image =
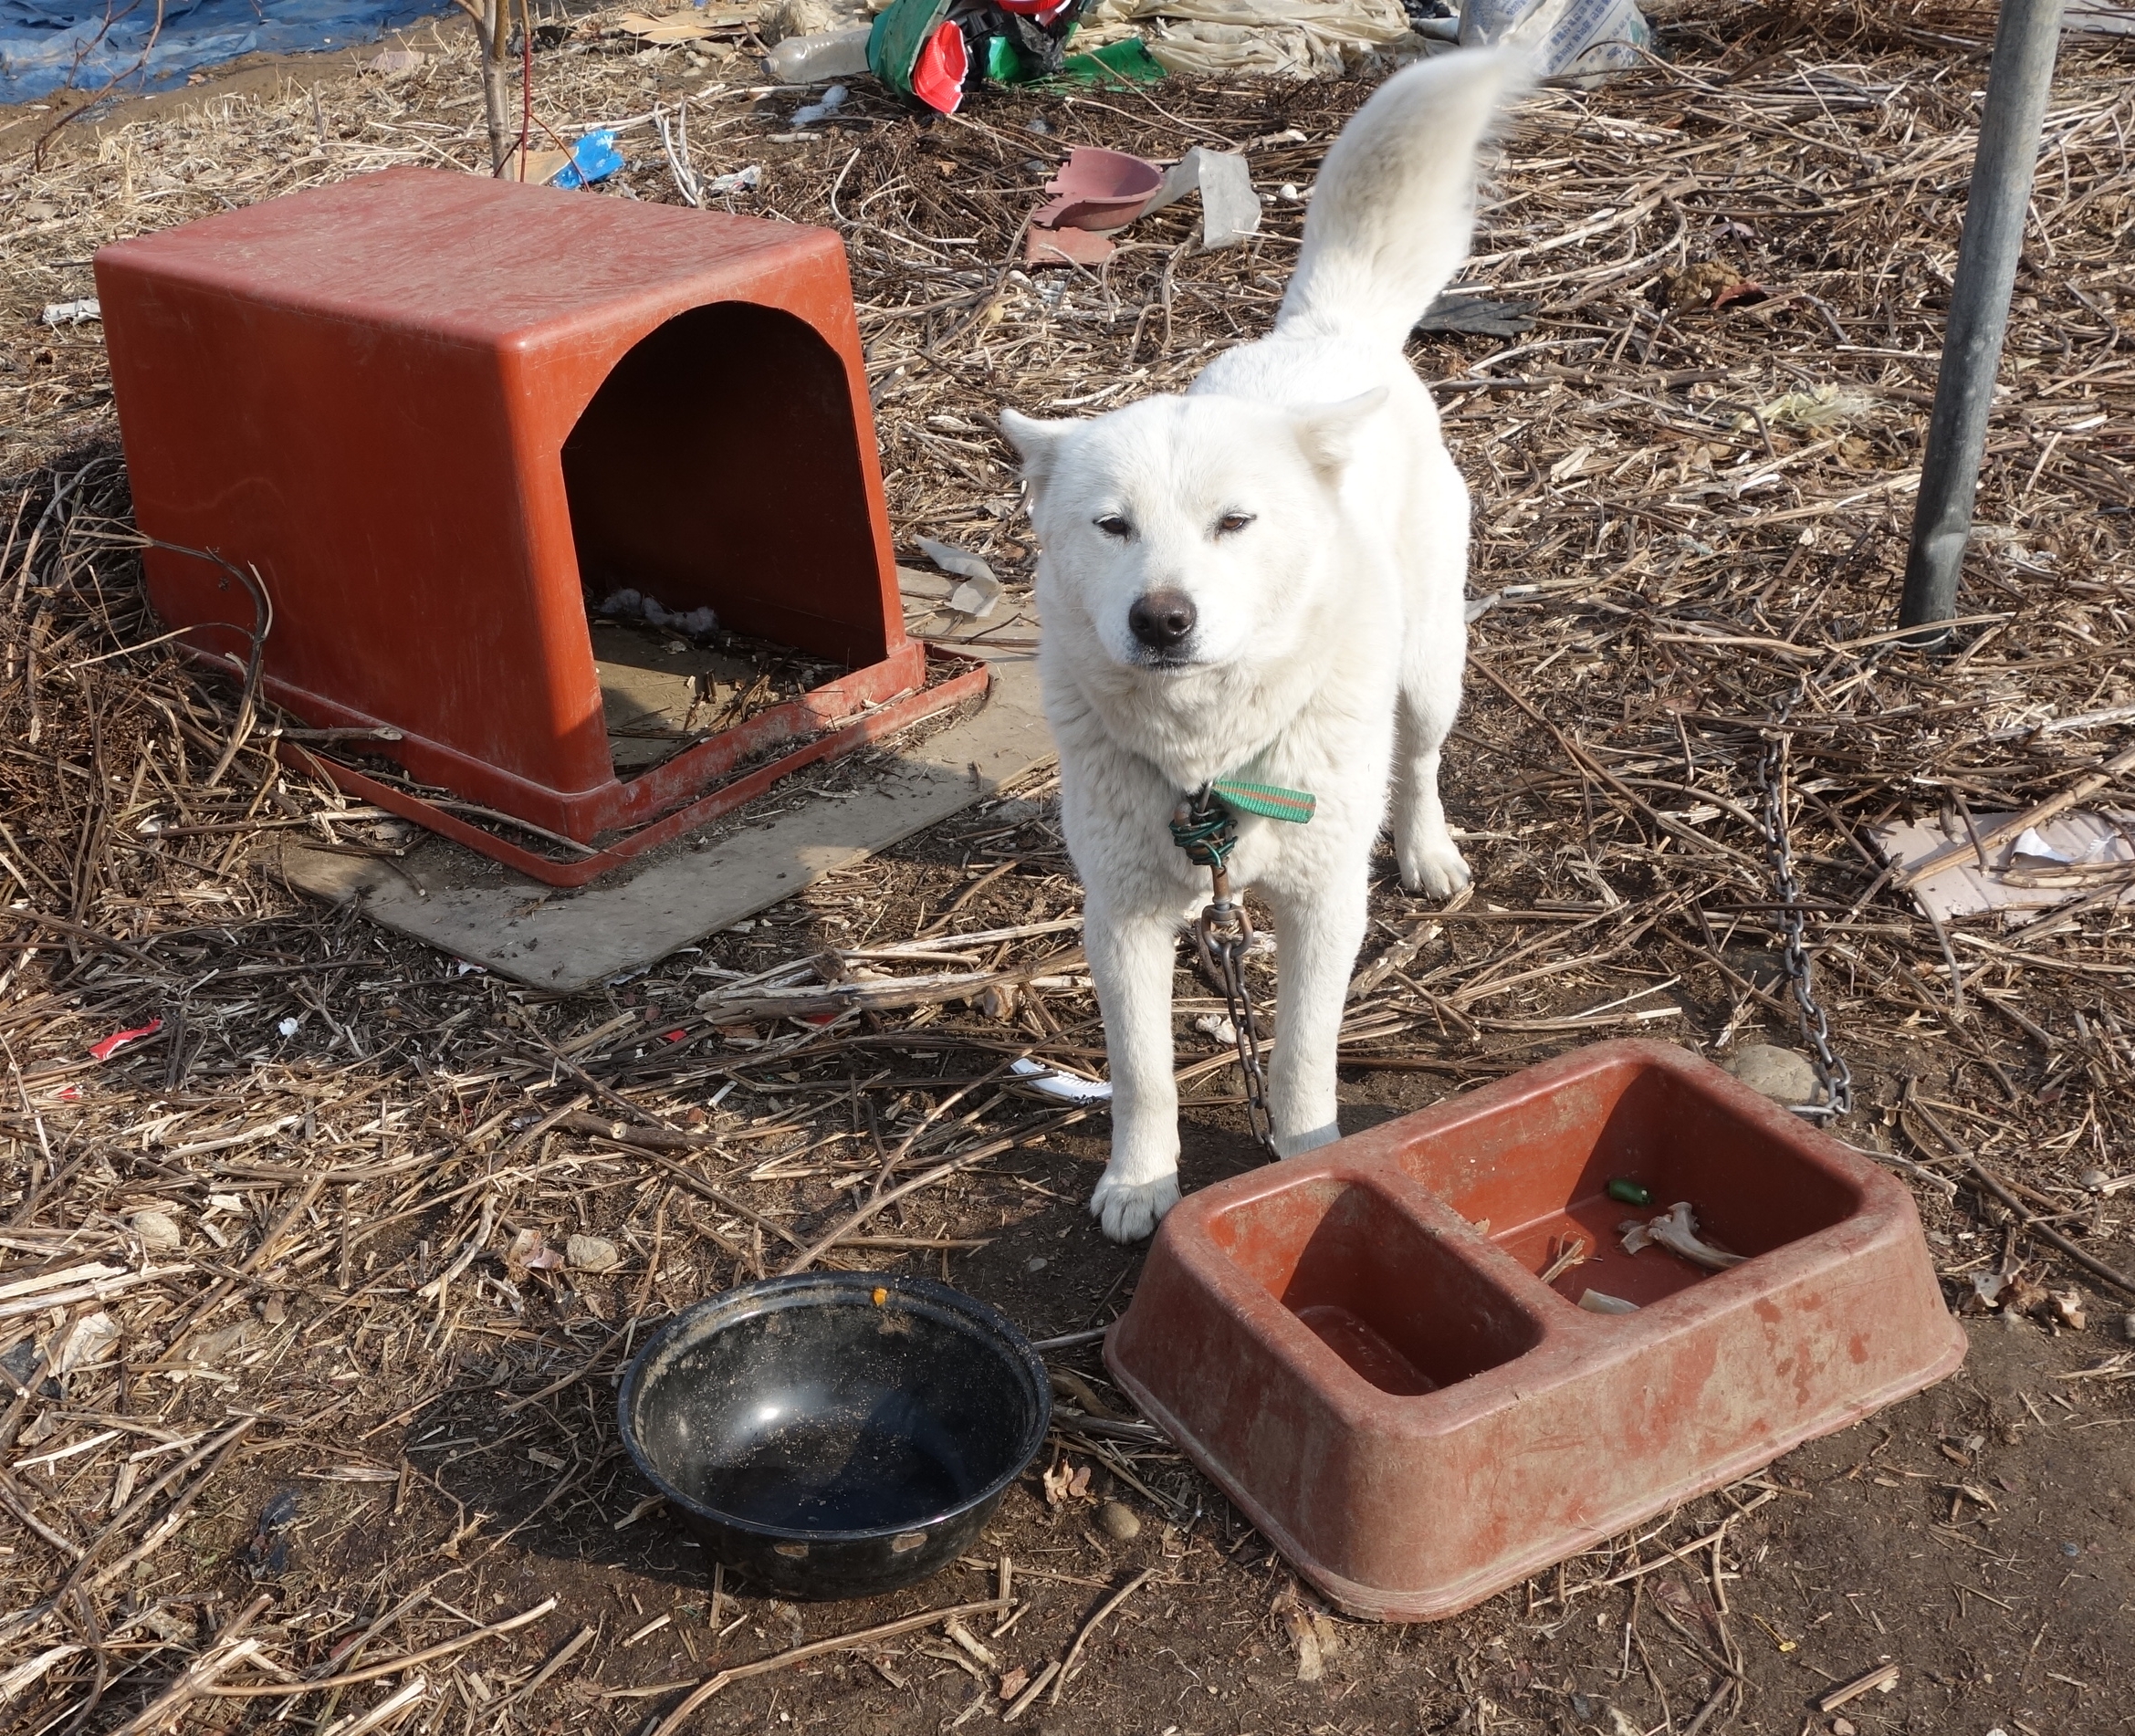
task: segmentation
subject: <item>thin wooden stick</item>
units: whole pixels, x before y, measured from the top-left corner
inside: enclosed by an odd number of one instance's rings
[[[508,1698],[504,1704],[508,1706],[523,1702],[529,1698],[593,1638],[597,1629],[590,1625],[583,1627],[552,1655],[529,1680]]]
[[[183,1675],[144,1710],[111,1732],[110,1736],[139,1736],[165,1723],[188,1702],[209,1692],[215,1678],[260,1652],[260,1641],[247,1638],[227,1648],[213,1652],[189,1668]]]
[[[1896,872],[1892,884],[1904,890],[1976,852],[1986,852],[2058,814],[2107,787],[2122,774],[2135,769],[2135,745],[2123,750],[2070,788],[1988,828],[1932,851]]]
[[[1004,1600],[994,1599],[935,1609],[864,1629],[800,1646],[769,1658],[722,1670],[700,1685],[655,1727],[651,1736],[673,1736],[692,1713],[734,1681],[781,1669],[807,1659],[836,1651],[861,1648],[951,1619],[1004,1608]]]
[[[2037,1218],[2003,1184],[1983,1168],[1974,1157],[1965,1157],[1966,1168],[1976,1182],[2016,1215],[2024,1230],[2046,1240],[2092,1275],[2130,1295],[2135,1295],[2135,1281],[2088,1253],[2054,1228]]]
[[[900,1197],[926,1187],[970,1164],[1013,1148],[1043,1133],[1049,1133],[1083,1119],[1091,1111],[1078,1108],[1024,1133],[994,1140],[965,1152],[860,1206],[834,1229],[802,1250],[784,1270],[784,1276],[801,1272],[861,1224]]]
[[[1052,1684],[1048,1704],[1057,1704],[1084,1646],[1096,1628],[1133,1595],[1156,1575],[1158,1569],[1152,1567],[1143,1570],[1099,1606],[1080,1629],[1062,1661],[1060,1669]]]
[[[202,1693],[219,1698],[286,1698],[345,1688],[401,1672],[455,1653],[480,1641],[514,1630],[541,1618],[557,1607],[557,1600],[552,1597],[518,1615],[471,1631],[424,1650],[319,1680],[203,1689]]]
[[[215,1678],[261,1652],[260,1641],[237,1637],[273,1599],[262,1593],[252,1599],[217,1635],[215,1643],[172,1685],[132,1719],[110,1732],[109,1736],[134,1736],[162,1725],[190,1701],[204,1693]]]
[[[119,1534],[123,1526],[149,1507],[159,1495],[183,1480],[189,1470],[207,1459],[215,1460],[135,1550],[86,1583],[91,1590],[145,1556],[166,1537],[222,1463],[221,1459],[250,1432],[258,1419],[248,1416],[195,1448],[131,1500],[80,1552],[78,1561],[50,1598],[0,1623],[0,1644],[13,1639],[47,1617],[83,1581],[102,1547]]]
[[[1826,1692],[1816,1701],[1818,1711],[1827,1715],[1866,1693],[1895,1684],[1900,1673],[1900,1666],[1896,1663],[1887,1663],[1871,1669]]]
[[[1028,1684],[1003,1713],[1003,1723],[1014,1722],[1038,1699],[1049,1684],[1057,1678],[1062,1668],[1056,1659],[1047,1663],[1038,1676]]]
[[[1610,1586],[1630,1582],[1679,1560],[1712,1546],[1723,1539],[1728,1526],[1737,1518],[1753,1511],[1776,1497],[1774,1491],[1766,1490],[1750,1501],[1743,1504],[1714,1532],[1698,1538],[1649,1562],[1641,1563],[1606,1579],[1589,1583]]]

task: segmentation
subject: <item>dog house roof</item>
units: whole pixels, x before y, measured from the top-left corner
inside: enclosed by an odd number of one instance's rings
[[[235,210],[99,250],[99,267],[225,287],[251,301],[491,345],[564,338],[573,325],[595,321],[609,328],[635,303],[651,316],[725,299],[763,300],[767,274],[777,274],[781,255],[797,267],[821,269],[820,255],[842,253],[839,238],[827,230],[424,168],[395,168]]]

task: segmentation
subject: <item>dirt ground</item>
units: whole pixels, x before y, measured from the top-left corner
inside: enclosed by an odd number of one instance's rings
[[[403,1438],[462,1442],[432,1465],[436,1489],[305,1482],[288,1560],[262,1580],[292,1606],[345,1602],[405,1552],[466,1524],[510,1541],[467,1573],[440,1565],[455,1607],[494,1617],[555,1596],[559,1613],[481,1653],[473,1668],[505,1688],[587,1624],[599,1641],[549,1702],[526,1707],[529,1728],[635,1730],[673,1694],[640,1700],[629,1689],[694,1683],[723,1666],[926,1607],[990,1597],[997,1556],[1011,1557],[1029,1607],[982,1676],[937,1637],[736,1684],[703,1719],[706,1729],[934,1732],[970,1707],[991,1717],[999,1675],[1056,1657],[1106,1594],[1144,1567],[1157,1573],[1104,1631],[1062,1704],[1025,1715],[1040,1731],[1248,1732],[1682,1730],[1739,1669],[1749,1709],[1717,1727],[1789,1731],[1833,1727],[1812,1712],[1816,1698],[1885,1661],[1902,1666],[1896,1689],[1853,1702],[1843,1714],[1861,1731],[2108,1731],[2123,1726],[2126,1622],[2135,1593],[2135,1448],[2121,1354],[2100,1380],[2098,1339],[1993,1322],[1974,1324],[1965,1369],[1940,1386],[1572,1564],[1442,1625],[1380,1626],[1310,1615],[1325,1673],[1304,1683],[1295,1638],[1273,1610],[1291,1581],[1281,1562],[1201,1478],[1159,1453],[1137,1468],[1178,1518],[1100,1469],[1092,1493],[1124,1499],[1143,1520],[1139,1537],[1121,1543],[1099,1532],[1087,1502],[1049,1508],[1035,1471],[1013,1490],[968,1569],[900,1595],[853,1604],[796,1606],[744,1594],[714,1608],[700,1553],[654,1516],[622,1529],[641,1488],[615,1448],[607,1383],[552,1412],[500,1420],[488,1392],[424,1409]],[[1040,1332],[1080,1326],[1136,1262],[1095,1242],[1074,1203],[1059,1201],[956,1265],[955,1281]],[[235,1482],[192,1544],[203,1563],[241,1558],[256,1513],[298,1468],[291,1459],[246,1490]],[[539,1466],[571,1464],[591,1449],[604,1456],[571,1505],[519,1522],[546,1494]],[[1031,1260],[1074,1268],[1076,1282],[1031,1283]],[[1202,1180],[1236,1166],[1203,1151]],[[665,1616],[670,1624],[622,1650],[619,1644]],[[303,1457],[323,1469],[338,1455],[324,1445]],[[1101,1380],[1094,1357],[1065,1364]]]
[[[403,831],[277,763],[227,684],[175,656],[142,599],[98,329],[37,325],[104,239],[400,161],[476,165],[473,64],[449,43],[409,78],[329,77],[173,102],[0,162],[0,218],[13,232],[0,321],[0,1728],[52,1736],[152,1729],[648,1733],[716,1672],[951,1605],[991,1601],[1009,1559],[1015,1608],[815,1655],[723,1688],[690,1730],[983,1731],[1121,1590],[1065,1687],[1013,1720],[1049,1736],[1392,1736],[1411,1731],[2091,1736],[2135,1722],[2135,1287],[2129,1143],[2135,1127],[2131,924],[2111,883],[2025,929],[1972,917],[1937,927],[1886,883],[1878,824],[2019,811],[2094,778],[2135,722],[2127,461],[2135,455],[2133,68],[2124,44],[2067,50],[1987,465],[1959,644],[1930,656],[1888,641],[1976,107],[1978,16],[1685,7],[1661,16],[1670,63],[1594,92],[1547,92],[1510,132],[1470,281],[1537,304],[1524,337],[1418,341],[1478,501],[1472,677],[1446,782],[1477,888],[1446,911],[1402,896],[1383,861],[1344,1051],[1343,1125],[1351,1133],[1592,1040],[1642,1033],[1726,1061],[1756,1041],[1796,1046],[1757,812],[1765,744],[1786,742],[1780,777],[1821,992],[1858,1094],[1837,1134],[1907,1178],[1970,1355],[1944,1383],[1442,1623],[1374,1626],[1329,1613],[1185,1459],[1124,1415],[1094,1344],[1057,1350],[1058,1428],[968,1562],[923,1586],[863,1603],[792,1605],[713,1575],[648,1494],[615,1438],[615,1383],[656,1322],[843,1229],[823,1265],[946,1277],[1043,1339],[1103,1328],[1131,1301],[1145,1251],[1104,1243],[1083,1211],[1107,1132],[1003,1081],[1015,1055],[1094,1072],[1104,1035],[1073,932],[1082,907],[1046,774],[638,976],[571,998],[523,989],[291,894],[273,868],[287,836],[413,863]],[[897,537],[953,536],[1023,586],[1031,555],[990,415],[1002,399],[1062,414],[1174,385],[1272,309],[1303,207],[1283,201],[1370,85],[1166,87],[1134,98],[999,95],[927,128],[865,92],[818,138],[719,56],[645,55],[593,20],[537,63],[557,121],[620,120],[717,84],[698,172],[765,171],[738,209],[846,230]],[[1103,277],[1017,277],[1011,248],[1049,159],[1073,141],[1171,155],[1198,141],[1246,150],[1272,203],[1254,248],[1198,255],[1184,209],[1148,219]],[[709,1023],[696,999],[759,978],[830,982],[921,936],[1037,988],[828,1022]],[[1255,1166],[1205,983],[1177,978],[1188,1187]],[[1717,260],[1764,298],[1699,306],[1679,273]],[[529,1260],[578,1234],[612,1245],[603,1272]],[[627,196],[680,196],[638,131]],[[858,1221],[873,1191],[968,1156],[937,1181]],[[1896,1677],[1825,1713],[1818,1701],[1886,1664]],[[1088,1469],[1086,1493],[1049,1500],[1045,1472]],[[1970,1312],[1995,1279],[2019,1305]]]

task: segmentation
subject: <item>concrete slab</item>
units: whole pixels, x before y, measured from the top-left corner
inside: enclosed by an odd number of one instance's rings
[[[292,844],[284,849],[283,871],[293,886],[334,903],[359,900],[372,920],[535,988],[581,990],[654,962],[975,803],[1052,760],[1055,751],[1041,706],[1034,657],[1008,655],[994,659],[992,688],[982,709],[904,750],[856,795],[769,798],[787,808],[765,823],[748,827],[746,808],[711,839],[679,840],[581,889],[556,889],[518,875],[439,838],[396,863]]]

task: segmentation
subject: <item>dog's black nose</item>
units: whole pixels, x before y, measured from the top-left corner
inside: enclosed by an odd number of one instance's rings
[[[1141,597],[1130,607],[1129,628],[1139,642],[1153,650],[1167,651],[1176,648],[1193,631],[1198,616],[1192,601],[1183,592],[1173,591],[1156,591]]]

